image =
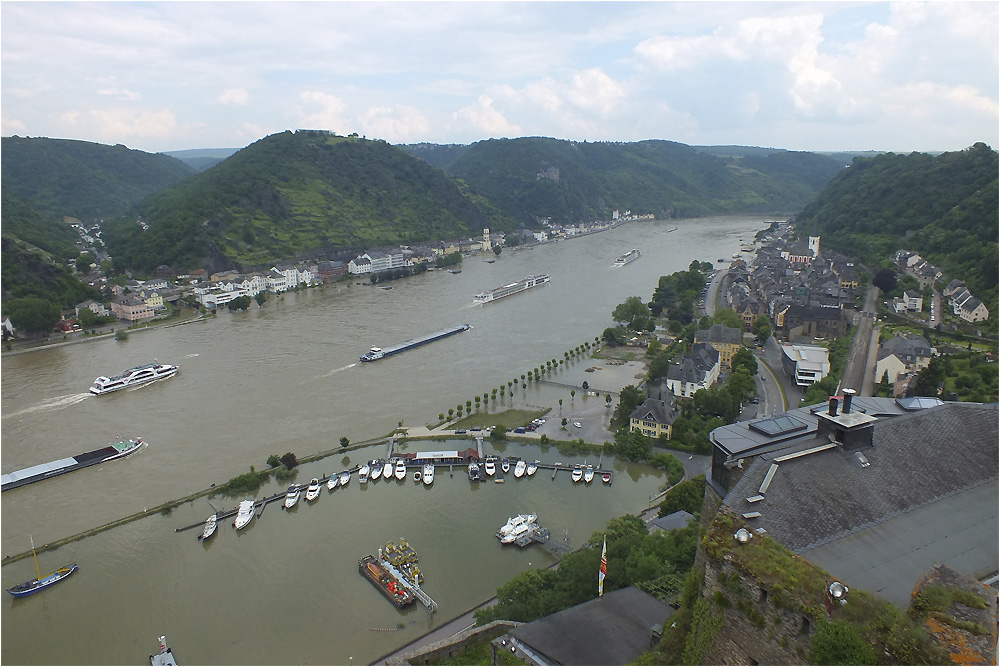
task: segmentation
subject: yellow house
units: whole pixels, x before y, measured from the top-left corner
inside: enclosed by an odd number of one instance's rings
[[[720,356],[720,364],[725,367],[731,367],[732,357],[740,349],[742,340],[742,332],[738,329],[728,327],[722,324],[716,324],[706,330],[696,330],[694,337],[694,343],[706,343],[718,351]]]
[[[164,309],[163,297],[156,292],[152,292],[147,295],[143,295],[146,303],[152,310],[160,310]]]
[[[674,399],[672,393],[666,401],[649,398],[630,415],[630,432],[640,432],[648,437],[657,438],[664,436],[669,440],[672,436],[672,425],[678,414],[674,404]]]

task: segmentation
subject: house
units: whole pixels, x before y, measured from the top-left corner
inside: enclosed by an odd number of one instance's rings
[[[740,348],[742,341],[742,333],[740,329],[727,327],[723,324],[716,324],[705,330],[696,330],[694,337],[694,343],[706,343],[719,352],[721,366],[725,368],[731,367],[732,357]]]
[[[350,274],[355,275],[367,274],[372,272],[372,260],[367,254],[351,259],[347,266],[347,269]]]
[[[630,414],[629,423],[629,432],[640,432],[644,435],[654,438],[664,436],[668,439],[672,437],[672,425],[678,415],[673,395],[668,394],[666,401],[650,398]]]
[[[789,340],[804,336],[815,338],[838,338],[846,333],[848,322],[842,309],[832,306],[822,306],[793,304],[787,309],[783,322]]]
[[[147,304],[145,300],[132,296],[124,295],[117,298],[111,302],[111,312],[120,319],[135,321],[154,317],[153,309]]]
[[[989,311],[981,301],[971,298],[962,302],[959,312],[959,317],[968,322],[974,322],[986,320],[989,316]]]
[[[162,297],[158,291],[154,291],[143,288],[139,291],[138,298],[143,298],[152,310],[166,310]]]
[[[319,276],[324,283],[332,282],[345,275],[348,271],[347,266],[343,262],[337,261],[320,262],[317,266],[317,271]]]
[[[953,296],[962,290],[966,288],[966,284],[964,281],[957,279],[952,279],[942,291],[943,296],[950,299]]]
[[[111,311],[103,304],[93,300],[89,300],[78,304],[75,308],[76,316],[79,317],[81,309],[88,309],[96,315],[99,316],[106,316],[111,315]]]
[[[798,386],[806,387],[820,381],[830,373],[830,366],[827,349],[819,346],[808,345],[785,344],[781,346],[782,352],[782,367],[786,374],[795,381]]]
[[[922,310],[922,303],[923,299],[921,293],[912,290],[908,290],[903,293],[903,299],[905,303],[905,306],[908,311],[918,312]]]
[[[637,588],[631,586],[605,593],[602,597],[598,597],[531,622],[519,625],[492,641],[495,652],[503,651],[530,665],[623,665],[634,664],[637,658],[657,642],[674,611],[672,607]],[[494,657],[494,664],[501,664]]]
[[[700,389],[707,389],[718,379],[720,367],[720,355],[718,351],[704,343],[695,343],[689,353],[683,357],[679,363],[670,365],[667,374],[667,387],[674,396],[691,397]]]

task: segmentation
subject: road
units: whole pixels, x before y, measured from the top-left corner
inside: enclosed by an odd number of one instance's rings
[[[847,388],[861,390],[868,372],[873,327],[876,320],[875,314],[877,301],[880,290],[870,283],[863,311],[858,315],[856,325],[856,332],[844,366],[838,391]]]

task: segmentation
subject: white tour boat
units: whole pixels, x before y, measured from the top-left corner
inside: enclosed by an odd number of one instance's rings
[[[475,295],[474,300],[475,303],[488,303],[496,300],[549,282],[549,275],[536,275],[526,277],[519,281],[501,286]]]
[[[615,266],[623,266],[639,258],[641,252],[637,249],[632,249],[627,253],[623,255],[618,257],[615,262]]]
[[[89,391],[96,395],[101,395],[129,387],[137,386],[173,376],[179,370],[180,366],[155,362],[138,366],[126,370],[112,377],[98,376]]]

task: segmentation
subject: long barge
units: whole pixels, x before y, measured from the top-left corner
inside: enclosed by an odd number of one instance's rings
[[[127,456],[140,448],[145,444],[141,437],[127,440],[120,440],[102,448],[70,457],[26,468],[15,472],[2,475],[0,491],[5,491],[109,461]]]
[[[420,337],[408,340],[400,344],[384,348],[374,347],[370,350],[360,357],[360,361],[365,362],[375,361],[416,347],[448,337],[455,334],[469,330],[472,327],[468,324],[463,324]]]
[[[403,608],[413,603],[416,598],[374,555],[368,555],[358,560],[359,572],[391,602],[398,608]]]
[[[519,281],[501,286],[475,295],[473,301],[476,303],[488,303],[526,290],[549,282],[549,275],[545,274],[541,274],[526,277]]]

